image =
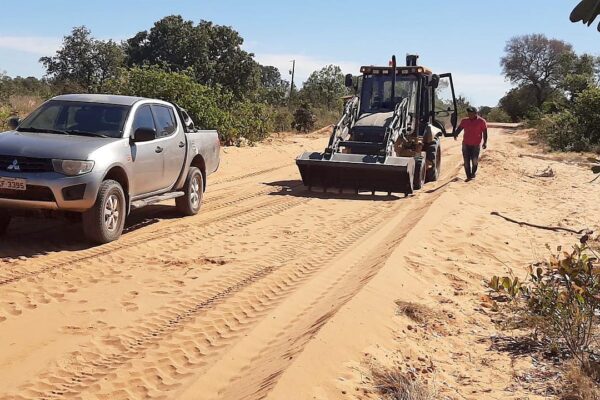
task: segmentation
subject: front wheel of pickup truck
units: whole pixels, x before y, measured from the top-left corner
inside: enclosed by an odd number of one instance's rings
[[[86,237],[95,243],[102,244],[116,240],[120,237],[124,226],[126,205],[125,204],[125,196],[122,187],[118,182],[111,180],[106,180],[101,184],[96,201],[93,207],[82,214],[83,229]]]
[[[6,231],[10,223],[11,219],[11,217],[9,213],[5,210],[0,210],[0,236],[2,236]]]
[[[184,188],[184,195],[175,199],[177,208],[183,215],[190,216],[197,214],[200,209],[203,197],[203,190],[204,186],[202,174],[198,168],[192,167],[189,171]]]

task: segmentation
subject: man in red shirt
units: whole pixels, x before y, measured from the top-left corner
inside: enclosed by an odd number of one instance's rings
[[[476,176],[481,144],[483,138],[483,149],[487,149],[487,142],[488,136],[486,120],[477,115],[477,109],[474,107],[467,107],[468,117],[462,120],[454,136],[455,141],[458,135],[464,130],[462,150],[467,181],[473,180]]]

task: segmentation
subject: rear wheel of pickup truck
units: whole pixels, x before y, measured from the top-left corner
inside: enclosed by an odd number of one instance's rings
[[[123,190],[121,186],[118,182],[111,180],[106,180],[101,184],[96,201],[93,207],[82,214],[83,229],[86,237],[92,241],[101,244],[113,241],[120,237],[123,229],[125,218],[125,198]]]
[[[204,186],[202,174],[198,168],[191,167],[186,180],[184,188],[185,195],[175,199],[177,208],[183,215],[189,216],[197,214],[200,209],[203,197],[203,190]]]
[[[6,231],[10,223],[11,219],[11,217],[7,210],[0,210],[0,236],[4,234]]]

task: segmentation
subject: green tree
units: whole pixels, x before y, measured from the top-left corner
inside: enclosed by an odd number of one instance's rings
[[[600,58],[587,54],[580,55],[566,61],[565,69],[566,73],[560,85],[561,89],[565,90],[569,96],[570,100],[573,101],[580,93],[597,84],[598,67],[600,66]]]
[[[261,87],[259,96],[259,100],[275,106],[283,105],[287,93],[289,89],[289,83],[281,78],[281,74],[277,68],[272,66],[264,66],[260,65],[261,73]]]
[[[312,73],[304,84],[300,94],[300,97],[314,106],[323,106],[330,110],[341,107],[342,102],[341,97],[349,93],[344,84],[344,77],[339,66],[329,65],[319,70]]]
[[[511,38],[505,48],[505,55],[501,60],[501,66],[506,77],[513,83],[521,87],[528,86],[533,90],[535,97],[535,105],[539,108],[560,83],[565,73],[565,62],[576,57],[571,45],[563,41],[548,38],[541,34],[533,34]]]
[[[511,89],[505,96],[500,99],[499,106],[502,110],[508,114],[513,122],[521,121],[532,109],[536,108],[535,103],[536,105],[535,89],[530,85],[526,85],[521,87]]]
[[[169,71],[176,72],[192,70],[195,78],[200,83],[211,86],[221,86],[232,92],[239,97],[243,97],[254,94],[261,84],[261,70],[259,65],[253,58],[253,54],[242,50],[243,39],[238,32],[229,27],[214,24],[208,21],[201,21],[196,25],[191,21],[187,21],[178,15],[172,15],[155,22],[153,27],[148,31],[140,32],[126,42],[127,64],[131,66],[157,65]]]
[[[123,64],[124,56],[121,47],[111,40],[105,42],[93,38],[89,29],[83,26],[73,28],[71,34],[64,37],[62,46],[53,57],[41,57],[40,61],[46,69],[47,76],[53,81],[59,84],[69,83],[77,85],[85,92],[104,91],[104,83],[110,78],[114,78]]]

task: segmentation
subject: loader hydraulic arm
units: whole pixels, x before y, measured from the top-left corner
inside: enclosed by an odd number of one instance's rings
[[[394,113],[390,125],[387,127],[384,139],[386,152],[386,156],[392,155],[395,143],[406,136],[408,129],[408,122],[409,118],[408,111],[408,99],[405,98],[395,105]]]
[[[335,125],[327,147],[325,151],[326,154],[332,154],[338,151],[339,143],[344,140],[346,136],[348,136],[350,130],[356,121],[358,113],[359,103],[360,102],[359,97],[355,96],[346,102],[344,108],[344,112],[339,122]]]

